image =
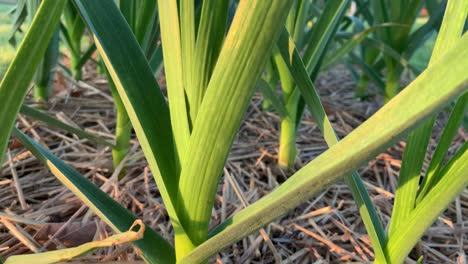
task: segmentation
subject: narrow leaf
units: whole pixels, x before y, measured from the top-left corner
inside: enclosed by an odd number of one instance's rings
[[[468,172],[465,165],[468,164],[468,142],[466,142],[451,160],[441,173],[440,180],[429,192],[413,211],[410,216],[406,218],[405,224],[399,227],[388,239],[386,251],[388,252],[388,261],[391,263],[402,263],[414,246],[419,240],[424,233],[453,200],[468,186]],[[376,261],[375,264],[379,264],[383,262]]]
[[[401,169],[399,175],[390,225],[388,233],[390,237],[393,232],[403,225],[407,224],[407,219],[413,210],[415,205],[417,190],[418,190],[421,171],[429,141],[431,137],[432,130],[434,123],[434,119],[431,118],[414,131],[410,133],[403,155]]]
[[[93,42],[83,54],[76,66],[76,67],[81,68],[85,65],[85,63],[89,60],[96,50],[96,46]]]
[[[377,71],[375,71],[372,67],[365,63],[362,59],[355,55],[356,54],[351,53],[350,56],[352,60],[353,63],[356,63],[367,76],[381,89],[383,90],[385,86],[385,82],[382,79],[382,78]]]
[[[179,18],[177,6],[177,1],[158,0],[158,8],[161,26],[161,36],[166,80],[171,120],[174,136],[176,156],[176,161],[179,162],[181,157],[185,154],[185,150],[187,146],[190,135],[190,126],[189,110],[186,102],[186,98],[190,101],[192,97],[188,88],[184,86],[187,82],[183,79],[187,77],[182,70],[189,70],[182,67],[183,63],[182,59],[181,36],[179,22]],[[179,174],[179,170],[177,170],[176,178]],[[184,57],[184,60],[189,59]]]
[[[66,131],[74,134],[80,137],[85,138],[93,142],[107,146],[113,148],[114,144],[101,137],[95,135],[78,128],[74,127],[62,122],[57,119],[52,117],[46,113],[27,105],[23,104],[21,107],[20,112],[25,115],[29,116],[34,119],[44,122],[46,125],[57,128],[62,129]]]
[[[115,201],[90,181],[49,152],[19,130],[15,128],[13,131],[15,136],[27,149],[31,151],[36,158],[49,168],[59,181],[63,184],[71,191],[97,215],[117,232],[123,232],[129,229],[132,224],[136,219],[134,215]],[[142,251],[142,257],[151,263],[175,263],[174,251],[168,242],[167,242],[153,230],[148,226],[144,233],[144,238],[133,243]]]
[[[388,23],[384,23],[384,24],[373,26],[368,28],[363,31],[356,34],[352,36],[350,40],[340,47],[337,51],[333,52],[333,54],[326,58],[324,63],[322,67],[326,68],[327,67],[350,52],[358,45],[362,43],[369,35],[370,34],[377,30],[381,28],[387,27],[398,26],[397,24]]]
[[[262,93],[265,98],[266,99],[270,100],[270,101],[272,105],[278,113],[279,113],[280,117],[284,117],[287,115],[287,111],[283,103],[278,97],[278,96],[275,92],[275,91],[266,81],[261,78],[258,82],[257,86]]]
[[[157,2],[154,0],[146,0],[137,2],[138,6],[138,10],[136,10],[137,14],[136,15],[135,28],[133,31],[135,32],[135,36],[138,42],[143,46],[145,38],[152,26],[153,21],[155,14],[157,11]]]
[[[426,174],[420,188],[416,202],[418,205],[421,201],[427,194],[440,180],[440,178],[435,176],[440,176],[443,175],[439,173],[443,167],[443,162],[446,155],[451,145],[452,139],[456,134],[462,122],[466,112],[466,108],[468,105],[468,93],[466,93],[458,99],[456,104],[447,122],[433,155]]]
[[[320,59],[330,40],[334,35],[337,30],[339,21],[340,21],[350,1],[346,0],[330,0],[332,1],[327,1],[327,5],[320,18],[316,25],[314,25],[311,39],[309,44],[304,54],[303,60],[306,66],[306,68],[310,76],[314,72],[319,64]]]
[[[2,124],[2,128],[0,132],[0,163],[1,165],[8,141],[14,122],[22,104],[35,71],[41,60],[46,50],[61,16],[66,0],[43,0],[37,13],[14,58],[0,84],[0,124]]]
[[[203,1],[200,22],[197,35],[193,65],[191,69],[193,70],[191,89],[193,89],[190,107],[191,117],[192,120],[196,120],[197,113],[201,104],[213,70],[223,43],[226,27],[227,14],[229,1],[227,0],[210,0],[206,1]]]

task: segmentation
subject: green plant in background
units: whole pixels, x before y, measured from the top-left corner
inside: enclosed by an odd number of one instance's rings
[[[84,23],[70,0],[64,10],[62,18],[62,22],[57,28],[43,58],[36,71],[34,79],[35,86],[34,89],[34,98],[36,102],[47,102],[50,94],[52,78],[55,73],[54,69],[57,63],[59,52],[60,31],[62,34],[62,39],[70,53],[70,67],[61,67],[76,80],[81,80],[82,76],[82,68],[89,59],[95,50],[95,46],[91,44],[83,54],[82,49],[82,40],[86,27]],[[13,20],[14,25],[9,42],[16,47],[16,39],[15,34],[21,30],[21,26],[26,22],[30,24],[40,4],[41,0],[17,0]]]
[[[160,46],[157,42],[159,35],[159,30],[156,1],[136,1],[122,0],[120,3],[120,8],[145,53],[147,58],[150,63],[156,75],[162,67],[162,51]],[[62,19],[61,30],[64,42],[70,53],[70,68],[61,67],[79,81],[82,77],[82,68],[96,50],[96,46],[92,43],[83,54],[82,49],[83,35],[86,30],[86,26],[80,16],[71,0],[69,0],[63,12]],[[113,96],[116,108],[116,143],[112,150],[114,168],[116,168],[127,154],[130,146],[130,141],[132,129],[130,121],[120,98],[110,77],[108,76],[110,89]],[[57,61],[59,42],[59,33],[57,29],[43,59],[36,72],[35,79],[35,88],[34,93],[36,101],[46,102],[50,92],[50,77]],[[17,2],[15,14],[15,31],[19,30],[24,21],[28,18],[30,22],[40,3],[40,0],[36,0],[26,1],[22,0]],[[14,33],[10,39],[12,43],[15,43]],[[122,177],[126,174],[124,169],[120,176]]]
[[[14,2],[12,3],[1,3],[0,6],[0,55],[1,53],[0,60],[0,79],[2,78],[7,69],[8,65],[12,60],[15,54],[15,50],[12,45],[8,43],[9,38],[11,33],[12,26],[12,19],[11,14],[13,11],[14,6]]]
[[[265,97],[271,104],[279,114],[281,119],[279,148],[278,153],[278,163],[281,168],[285,169],[289,169],[294,166],[297,155],[296,138],[297,140],[297,129],[302,117],[305,105],[299,90],[296,86],[287,66],[278,50],[274,50],[271,61],[267,66],[264,82],[260,82],[260,87]],[[295,1],[288,15],[286,23],[286,27],[294,40],[299,51],[304,50],[303,60],[305,61],[308,73],[314,81],[319,71],[321,60],[326,52],[326,49],[338,28],[341,19],[349,4],[349,1],[336,0],[328,1],[324,9],[317,22],[306,35],[306,23],[311,20],[310,16],[312,7],[312,2],[308,0],[302,0],[300,1]],[[278,78],[281,82],[281,95],[279,101],[276,94]]]
[[[72,77],[76,80],[82,80],[82,68],[86,62],[95,50],[95,45],[90,45],[87,51],[83,53],[82,50],[82,41],[84,34],[86,30],[86,26],[83,20],[80,16],[76,8],[71,0],[69,0],[64,8],[61,26],[61,30],[64,42],[67,48],[70,53],[69,62],[70,63],[69,70]]]
[[[345,12],[348,8],[350,1],[335,0],[326,2],[324,10],[320,13],[318,6],[314,6],[310,0],[295,1],[288,16],[286,27],[293,39],[298,50],[304,54],[302,58],[306,64],[307,71],[312,81],[314,81],[321,69],[326,69],[348,53],[362,42],[367,40],[368,35],[382,28],[392,25],[386,24],[377,25],[367,29],[362,28],[356,33],[345,32],[349,26],[348,17],[344,17]],[[293,77],[289,72],[288,68],[278,50],[274,50],[271,60],[267,64],[266,72],[258,85],[264,96],[263,108],[273,108],[278,112],[281,120],[278,156],[278,163],[280,167],[287,170],[293,167],[298,153],[296,145],[297,130],[302,118],[305,106],[304,96],[296,85]],[[344,35],[346,42],[332,52],[328,52],[328,48],[333,48],[334,40],[342,38]],[[278,79],[281,84],[281,94],[278,98],[276,92]],[[307,24],[313,24],[311,30]],[[327,52],[332,55],[326,56]]]
[[[46,51],[36,71],[34,78],[34,100],[39,103],[43,103],[47,102],[51,89],[51,83],[55,74],[54,69],[57,63],[59,51],[59,31],[57,27],[52,38],[49,43]],[[16,38],[15,34],[20,31],[23,24],[25,22],[31,23],[34,16],[40,4],[40,0],[19,0],[17,3],[14,13],[14,17],[13,21],[14,27],[10,37],[9,42],[14,46],[16,46]]]
[[[162,51],[160,46],[157,42],[159,35],[159,28],[156,2],[147,0],[141,1],[119,0],[119,7],[126,20],[144,52],[147,59],[152,67],[154,74],[158,73],[162,66]],[[71,58],[71,72],[75,79],[81,79],[81,70],[84,64],[94,52],[96,48],[95,44],[90,45],[87,51],[82,54],[81,47],[83,34],[86,30],[86,26],[71,0],[69,0],[64,11],[62,29],[65,41],[70,50]],[[114,168],[116,168],[128,153],[130,146],[130,142],[132,131],[132,127],[128,115],[118,94],[114,84],[107,71],[106,72],[109,82],[109,87],[115,103],[116,111],[116,132],[115,130],[116,142],[115,146],[112,150]],[[125,170],[122,170],[120,177],[125,176]]]
[[[306,18],[310,8],[310,1],[294,2],[298,5],[291,8],[285,28],[273,52],[273,59],[274,65],[270,64],[267,68],[266,81],[261,80],[259,85],[266,98],[270,100],[273,107],[280,113],[281,121],[281,133],[279,155],[279,165],[286,169],[293,166],[296,156],[296,130],[301,118],[305,105],[307,105],[323,134],[326,141],[329,146],[336,144],[338,140],[331,123],[328,119],[312,81],[316,77],[327,46],[337,30],[339,22],[350,1],[328,1],[325,9],[311,32],[305,36],[304,31]],[[383,246],[384,236],[384,231],[370,198],[358,173],[354,172],[346,180],[356,202],[371,239],[378,254],[383,253],[379,249]],[[298,51],[294,51],[295,43],[302,43],[304,36],[309,44],[305,50],[304,56],[307,66],[303,65]],[[276,83],[277,78],[268,78],[276,74],[276,69],[282,84],[282,102],[275,97]],[[292,20],[296,24],[296,28],[286,28]],[[288,31],[297,34],[290,41]],[[290,18],[297,13],[298,17]],[[271,66],[277,66],[271,71]]]
[[[363,97],[367,96],[368,81],[371,80],[383,89],[384,99],[387,102],[400,91],[400,76],[405,69],[412,71],[416,76],[422,70],[402,62],[407,62],[418,48],[428,39],[439,26],[443,15],[444,3],[436,0],[386,1],[386,0],[372,1],[358,0],[356,2],[358,6],[358,12],[356,15],[362,19],[362,23],[373,25],[385,23],[391,23],[395,25],[378,31],[374,34],[375,39],[373,39],[377,46],[384,47],[384,50],[380,50],[374,46],[363,46],[361,50],[361,58],[354,56],[353,61],[361,66],[363,72],[360,76],[356,93],[357,97]],[[429,11],[429,17],[423,25],[416,29],[414,28],[417,17],[420,12],[424,2]],[[380,80],[379,72],[385,69],[385,81]]]
[[[147,226],[142,239],[134,242],[144,260],[151,263],[201,263],[223,248],[253,232],[314,196],[328,185],[358,169],[362,164],[371,159],[468,90],[468,49],[468,34],[457,40],[446,53],[438,55],[436,60],[402,92],[344,139],[338,143],[312,83],[307,65],[302,60],[283,26],[294,1],[276,0],[270,1],[256,0],[240,2],[225,39],[225,23],[229,1],[204,1],[201,8],[200,19],[196,19],[194,1],[158,1],[158,5],[169,102],[168,105],[154,77],[153,71],[125,19],[112,0],[73,0],[93,34],[97,48],[104,61],[137,135],[166,207],[174,229],[175,249],[151,228]],[[278,51],[329,144],[333,146],[297,172],[274,191],[236,214],[208,234],[208,226],[217,186],[231,146],[256,85],[273,50]],[[468,158],[465,144],[452,160],[437,171],[428,190],[403,226],[399,226],[386,237],[370,234],[377,258],[389,263],[396,263],[409,252],[423,232],[468,183],[468,175],[462,169]],[[10,133],[36,67],[45,51],[65,4],[65,0],[43,0],[35,18],[0,86],[0,122],[6,127],[0,131],[0,152],[4,154]],[[93,184],[20,131],[14,128],[14,136],[52,171],[54,175],[117,232],[128,231],[136,218]],[[199,65],[204,65],[202,74],[196,74]],[[420,219],[424,219],[424,225],[419,224]]]
[[[119,7],[142,49],[153,71],[153,75],[157,75],[162,66],[162,51],[161,46],[156,43],[160,36],[158,18],[157,5],[156,1],[152,0],[135,1],[129,0],[120,0]],[[109,81],[109,85],[116,109],[116,145],[112,152],[114,169],[118,166],[128,153],[130,146],[130,141],[132,133],[132,126],[130,120],[123,103],[118,93],[114,83],[108,71],[106,70],[107,77]],[[125,176],[125,171],[124,169],[118,178]]]
[[[55,31],[55,28],[58,24],[63,7],[64,1],[58,1],[54,4],[49,1],[45,1],[41,5],[36,14],[32,23],[38,25],[29,29],[19,48],[14,60],[11,63],[0,85],[1,110],[0,119],[3,126],[2,133],[0,133],[0,153],[5,153],[10,132],[13,127],[16,116],[20,109],[32,78],[44,55],[48,45]],[[2,154],[0,159],[4,159]]]
[[[123,0],[119,0],[119,7],[142,49],[155,75],[157,76],[162,66],[162,50],[161,45],[157,42],[160,38],[159,19],[157,9],[157,2],[148,0],[139,1]]]
[[[53,77],[55,74],[54,68],[56,68],[59,51],[59,32],[58,28],[57,28],[47,49],[43,59],[36,72],[34,79],[35,86],[34,89],[34,99],[36,102],[43,103],[48,101],[49,96],[51,92],[51,84],[53,80]]]
[[[317,14],[318,18],[310,16],[312,10],[320,10],[309,0],[294,1],[287,20],[286,28],[294,40],[299,51],[303,52],[303,58],[308,74],[313,82],[316,78],[322,67],[326,69],[348,53],[362,42],[367,39],[368,35],[379,29],[390,26],[389,24],[377,25],[367,29],[362,28],[359,32],[352,34],[343,31],[347,29],[344,15],[349,6],[350,1],[337,0],[327,1],[321,14]],[[296,144],[296,133],[304,111],[305,101],[299,89],[296,85],[293,77],[289,72],[288,68],[278,50],[274,50],[271,60],[267,63],[267,67],[263,78],[258,85],[265,98],[263,104],[264,108],[272,107],[278,112],[281,120],[278,156],[278,163],[281,168],[288,170],[294,166],[298,151]],[[345,45],[342,45],[330,55],[326,56],[328,50],[334,43],[335,37],[346,36],[347,40]],[[281,84],[281,96],[276,96],[276,87],[279,80]],[[314,24],[309,31],[307,24]]]
[[[387,236],[387,240],[385,248],[387,259],[376,258],[376,263],[401,263],[423,233],[438,217],[438,213],[444,209],[444,205],[456,198],[457,194],[467,183],[468,174],[466,170],[466,164],[468,164],[468,142],[464,143],[457,153],[446,162],[444,161],[451,142],[462,122],[468,101],[468,92],[464,93],[457,101],[448,120],[421,184],[419,184],[427,149],[435,121],[435,116],[427,120],[408,136],[397,186],[393,211]],[[441,28],[436,41],[429,65],[433,64],[456,45],[462,34],[468,12],[468,0],[449,0],[445,13]],[[436,212],[425,214],[429,209]]]

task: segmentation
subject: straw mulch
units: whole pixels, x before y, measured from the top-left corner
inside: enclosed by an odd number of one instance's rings
[[[13,138],[0,174],[0,254],[5,258],[12,255],[43,251],[72,246],[106,237],[114,233],[102,222]],[[368,262],[373,260],[372,247],[349,190],[342,180],[263,229],[231,246],[211,259],[211,263],[323,263]],[[38,122],[20,115],[16,125],[47,147],[55,154],[106,191],[115,199],[170,240],[172,229],[156,186],[137,141],[132,141],[133,147],[126,160],[128,168],[125,178],[118,183],[112,169],[111,150],[58,130],[51,129]],[[212,216],[213,226],[270,192],[287,179],[292,173],[279,170],[275,163],[278,148],[279,120],[277,114],[261,110],[262,96],[256,93],[248,110],[229,157],[219,188]],[[54,94],[48,106],[48,112],[62,120],[86,129],[112,140],[115,123],[115,114],[105,79],[88,66],[84,83],[74,83],[61,73],[54,87]],[[410,257],[424,256],[424,263],[466,263],[468,228],[468,191],[464,191],[436,221],[413,251]],[[344,137],[379,108],[378,97],[361,103],[354,98],[354,83],[343,68],[339,68],[322,75],[316,83],[319,89],[327,112],[340,137]],[[360,170],[381,218],[386,226],[389,222],[404,143],[400,142],[371,161]],[[297,161],[296,170],[328,149],[314,121],[306,114],[301,124],[297,143],[301,152]],[[124,245],[100,250],[79,260],[85,262],[139,261],[131,246]],[[454,142],[452,152],[468,138],[465,131],[460,130]],[[438,122],[438,130],[442,129],[444,122]],[[408,258],[407,263],[416,263]]]

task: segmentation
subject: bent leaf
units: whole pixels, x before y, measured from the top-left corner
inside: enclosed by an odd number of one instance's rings
[[[114,235],[103,240],[86,243],[82,245],[73,248],[69,248],[36,254],[27,254],[9,257],[4,264],[22,264],[26,263],[47,264],[51,264],[59,262],[71,260],[75,258],[92,252],[100,248],[114,246],[132,242],[142,239],[145,230],[145,226],[141,220],[136,220],[127,232]],[[138,231],[132,231],[137,226],[139,227]]]
[[[123,232],[129,229],[136,218],[133,214],[119,204],[90,181],[41,146],[19,130],[16,127],[13,131],[14,136],[29,150],[30,150],[37,159],[47,166],[57,179],[71,191],[98,216],[117,232]],[[175,263],[175,255],[174,250],[171,245],[153,230],[149,227],[145,229],[144,238],[133,243],[141,250],[143,258],[151,263]]]

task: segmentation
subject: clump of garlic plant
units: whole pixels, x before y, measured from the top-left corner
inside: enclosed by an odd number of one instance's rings
[[[313,3],[309,0],[296,0],[289,13],[285,26],[294,41],[296,47],[301,54],[310,78],[314,81],[322,68],[326,69],[348,53],[368,38],[369,34],[386,27],[392,24],[381,24],[353,33],[349,33],[350,21],[356,20],[344,15],[349,10],[351,1],[335,0],[327,1],[321,13],[316,11],[320,9],[318,3]],[[302,118],[306,103],[301,89],[297,87],[294,78],[289,72],[288,68],[278,50],[273,50],[272,58],[268,61],[265,73],[258,85],[264,96],[263,105],[265,109],[272,108],[279,114],[281,120],[280,131],[280,137],[278,153],[278,164],[283,169],[288,170],[293,167],[299,151],[296,146],[297,130]],[[337,49],[327,52],[334,45],[337,39],[344,43]],[[281,85],[281,94],[277,96],[276,89],[279,80]],[[310,24],[313,25],[310,30]]]
[[[387,23],[393,24],[393,26],[385,28],[374,33],[374,37],[371,42],[362,45],[361,52],[361,58],[353,55],[352,60],[361,67],[363,73],[360,75],[358,85],[356,91],[356,96],[361,97],[367,96],[368,83],[370,79],[383,90],[384,98],[386,103],[399,92],[401,88],[399,83],[403,71],[407,69],[417,76],[420,72],[419,69],[408,62],[411,57],[418,48],[437,30],[440,25],[444,9],[444,1],[430,0],[426,1],[422,0],[400,1],[368,1],[358,0],[356,2],[359,7],[356,19],[362,19],[361,23],[372,25]],[[425,23],[416,29],[415,25],[424,3],[427,9],[429,17]],[[384,81],[380,76],[382,69],[385,74]]]
[[[352,174],[352,179],[358,179],[353,172],[461,95],[467,92],[468,42],[467,34],[453,42],[447,52],[437,55],[437,59],[403,91],[370,118],[341,141],[337,141],[312,82],[307,68],[284,26],[292,0],[240,0],[228,33],[225,26],[229,0],[203,1],[198,20],[194,1],[188,0],[175,1],[159,0],[158,5],[168,96],[167,103],[156,81],[147,59],[125,18],[112,0],[73,0],[93,35],[96,44],[134,128],[167,210],[174,230],[174,247],[149,227],[145,227],[143,238],[133,243],[147,263],[201,263],[223,248],[255,231],[309,199],[335,181]],[[256,85],[273,50],[278,50],[288,70],[328,143],[330,149],[306,165],[270,194],[242,210],[212,230],[208,230],[216,189],[231,146]],[[6,127],[0,131],[0,152],[4,153],[12,128],[15,137],[52,171],[56,177],[117,232],[128,231],[137,218],[81,175],[16,128],[14,122],[36,67],[45,51],[66,1],[62,0],[44,0],[15,58],[0,85],[0,122]],[[373,216],[363,197],[355,197],[364,218],[370,219],[368,228],[377,260],[387,263],[396,263],[407,255],[423,232],[468,183],[468,176],[462,169],[468,158],[468,153],[464,146],[450,162],[440,169],[433,180],[428,180],[430,187],[409,216],[405,217],[406,225],[397,225],[396,230],[403,230],[398,237],[384,234],[379,219]],[[424,218],[424,226],[417,222]],[[360,195],[366,190],[355,190]]]
[[[296,145],[297,133],[297,129],[302,117],[304,110],[305,104],[299,89],[289,71],[288,67],[280,54],[279,50],[274,49],[271,59],[267,65],[266,72],[264,79],[259,85],[266,99],[279,114],[281,119],[280,132],[280,138],[278,154],[278,163],[280,167],[287,170],[293,168],[298,152]],[[314,7],[311,1],[307,0],[300,1],[294,1],[293,7],[290,10],[285,25],[287,30],[291,35],[298,50],[304,52],[303,59],[306,65],[307,71],[313,82],[318,74],[322,58],[326,52],[328,46],[337,31],[339,24],[348,6],[350,1],[346,1],[338,0],[328,1],[318,20],[311,30],[306,32],[306,23],[315,18],[310,16],[311,12]],[[281,84],[281,96],[277,98],[276,90],[278,79]]]
[[[95,46],[91,44],[84,53],[82,50],[82,42],[84,34],[86,30],[86,26],[83,20],[80,16],[76,8],[71,0],[68,0],[63,12],[61,29],[64,42],[70,54],[69,62],[70,66],[69,70],[72,77],[76,80],[81,80],[83,76],[82,75],[82,69],[87,60],[88,60],[94,51],[95,50]]]

